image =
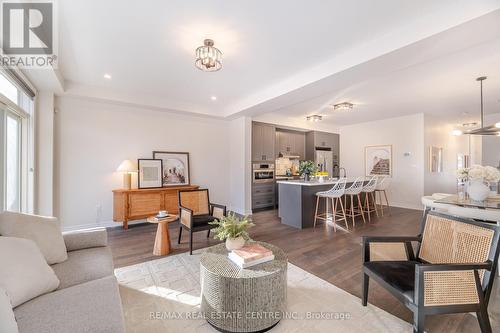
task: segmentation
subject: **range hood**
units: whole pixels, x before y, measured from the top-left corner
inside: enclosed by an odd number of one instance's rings
[[[280,151],[278,157],[281,158],[296,159],[300,159],[300,156],[298,155],[284,153],[286,154],[284,154],[281,152]]]
[[[463,134],[476,135],[483,135],[496,136],[500,136],[500,123],[498,123],[488,126],[484,126],[484,116],[483,93],[483,81],[487,79],[486,75],[478,78],[476,80],[480,82],[480,88],[481,102],[480,107],[481,117],[480,128],[468,131]]]

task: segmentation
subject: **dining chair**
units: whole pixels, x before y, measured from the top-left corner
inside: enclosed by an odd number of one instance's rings
[[[196,189],[194,190],[183,190],[179,191],[180,228],[178,239],[178,244],[180,244],[182,235],[182,230],[185,229],[189,232],[189,239],[190,255],[192,255],[193,243],[193,233],[195,232],[207,230],[207,239],[210,235],[210,229],[218,227],[209,223],[226,216],[227,213],[226,206],[218,204],[210,203],[209,198],[209,193],[208,189]]]
[[[420,235],[416,236],[389,237],[385,236],[371,236],[363,237],[363,272],[362,305],[367,306],[368,297],[369,279],[374,280],[393,295],[413,312],[413,332],[424,333],[425,319],[428,315],[475,312],[482,332],[492,332],[487,309],[493,285],[500,249],[499,245],[500,227],[494,224],[437,213],[428,209],[425,213],[422,222]],[[417,243],[415,255],[411,241]]]
[[[344,220],[348,230],[348,224],[345,210],[344,206],[342,202],[342,196],[344,195],[345,189],[346,184],[345,179],[341,178],[335,183],[331,189],[327,191],[317,192],[316,195],[317,199],[316,204],[315,214],[313,226],[315,228],[317,219],[325,220],[325,224],[330,218],[332,220],[335,232],[336,228],[337,216],[339,219],[339,221]],[[325,214],[318,214],[318,211],[321,197],[325,199]],[[328,201],[331,200],[332,206],[332,214],[329,214],[328,209]],[[337,208],[340,201],[341,211],[337,214]]]

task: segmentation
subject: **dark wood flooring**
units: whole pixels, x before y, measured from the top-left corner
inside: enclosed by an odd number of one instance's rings
[[[282,248],[287,254],[290,262],[356,296],[361,298],[361,271],[362,253],[361,236],[366,235],[416,235],[419,231],[422,211],[397,208],[391,208],[390,213],[378,218],[372,218],[371,223],[364,224],[361,220],[357,221],[355,230],[348,234],[342,231],[334,232],[332,227],[321,224],[314,229],[310,228],[301,230],[286,226],[281,224],[276,210],[262,211],[253,215],[253,220],[256,226],[250,230],[250,236],[256,240],[268,242]],[[125,231],[119,227],[108,229],[110,243],[116,268],[159,258],[152,255],[156,229],[156,225],[146,224],[130,225],[129,230]],[[480,332],[476,317],[470,314],[429,316],[426,325],[426,332]],[[369,302],[407,321],[412,322],[411,313],[388,292],[372,281],[370,285]],[[497,282],[489,306],[490,317],[492,321],[493,331],[500,331],[500,289]],[[177,244],[179,226],[174,223],[170,225],[170,235],[173,247],[171,255],[188,251],[188,235],[184,232],[182,244]],[[194,248],[201,248],[220,243],[211,237],[207,240],[205,231],[194,234]]]

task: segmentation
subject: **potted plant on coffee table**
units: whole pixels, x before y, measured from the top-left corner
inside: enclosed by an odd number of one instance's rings
[[[214,238],[217,238],[221,240],[225,240],[226,248],[230,251],[243,247],[245,243],[249,238],[247,230],[250,227],[255,226],[247,216],[241,218],[237,217],[235,213],[229,213],[229,215],[209,223],[218,226],[213,229],[214,234]]]

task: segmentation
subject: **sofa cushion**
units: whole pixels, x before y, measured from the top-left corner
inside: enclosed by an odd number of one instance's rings
[[[9,297],[4,289],[0,288],[0,332],[5,333],[18,333],[18,328],[12,307],[11,302]]]
[[[115,276],[110,276],[78,285],[72,287],[56,291],[36,298],[14,309],[20,333],[48,333],[91,332],[95,333],[102,332],[119,333],[124,331],[124,323],[123,312],[117,282]]]
[[[0,241],[0,286],[5,289],[10,298],[13,308],[40,295],[53,291],[59,286],[59,281],[55,273],[46,261],[36,244],[31,240],[21,238],[7,237],[1,236]]]
[[[92,248],[68,252],[68,258],[65,262],[57,264],[51,266],[60,281],[59,289],[63,289],[72,286],[108,276],[113,275],[113,265],[111,252],[108,247],[99,247],[95,248]]]
[[[31,239],[37,244],[49,265],[65,261],[67,258],[66,248],[58,220],[53,217],[47,217],[11,212],[5,211],[0,214],[0,235],[4,236]]]
[[[107,232],[105,228],[93,228],[91,229],[87,229],[67,232],[63,232],[63,236],[68,253],[70,251],[80,250],[89,248],[107,246]]]

